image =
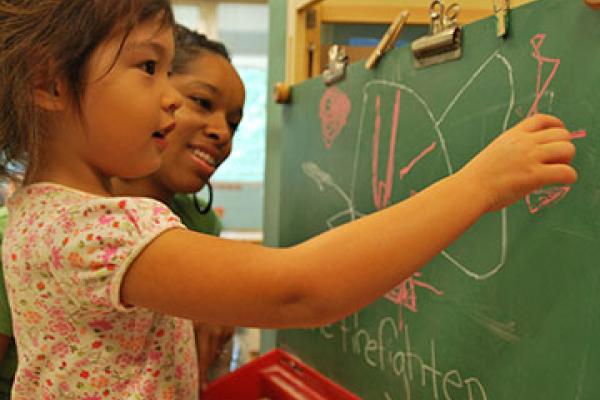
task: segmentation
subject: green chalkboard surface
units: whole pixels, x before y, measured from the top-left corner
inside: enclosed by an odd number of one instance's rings
[[[395,400],[400,399],[600,399],[600,132],[600,13],[585,6],[582,0],[540,0],[511,11],[511,35],[506,41],[496,37],[496,21],[492,18],[464,27],[464,51],[462,59],[423,69],[415,69],[409,47],[390,51],[374,71],[366,71],[362,64],[350,66],[345,81],[326,87],[321,79],[312,79],[293,87],[293,102],[283,110],[280,245],[291,245],[406,198],[461,167],[499,133],[534,112],[552,113],[563,119],[572,133],[578,152],[574,163],[579,172],[579,181],[571,187],[547,187],[506,209],[484,217],[468,232],[415,275],[370,306],[341,321],[319,329],[280,331],[277,344],[365,399]],[[431,226],[431,235],[436,235],[437,226]]]

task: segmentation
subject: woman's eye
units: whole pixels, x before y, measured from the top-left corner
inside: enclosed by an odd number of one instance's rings
[[[208,111],[211,111],[212,109],[212,102],[209,100],[204,98],[198,97],[191,97],[192,101],[193,101],[198,105],[204,109]]]
[[[157,63],[156,61],[148,60],[150,61],[146,61],[140,65],[140,67],[143,71],[149,75],[154,75],[156,71]]]

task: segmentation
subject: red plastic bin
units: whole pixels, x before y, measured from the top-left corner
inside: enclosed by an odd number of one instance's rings
[[[280,349],[275,349],[248,363],[236,370],[216,380],[210,384],[202,397],[203,400],[339,400],[360,400],[360,398],[319,373],[288,353]]]

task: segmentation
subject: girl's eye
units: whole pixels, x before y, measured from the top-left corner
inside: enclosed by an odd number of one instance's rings
[[[212,102],[209,100],[204,98],[198,97],[191,97],[192,102],[193,101],[202,108],[206,110],[207,111],[211,111],[213,107],[212,106]]]
[[[146,61],[140,65],[140,67],[146,74],[150,75],[154,75],[156,71],[157,63],[156,61],[148,60],[150,61]]]

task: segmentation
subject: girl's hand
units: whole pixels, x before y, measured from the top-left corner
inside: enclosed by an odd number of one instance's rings
[[[474,185],[485,198],[489,211],[495,211],[507,206],[545,185],[554,184],[573,184],[577,178],[577,173],[570,163],[575,154],[575,147],[571,142],[570,134],[559,119],[548,115],[537,114],[523,121],[500,135],[457,173],[463,179],[465,185]]]

